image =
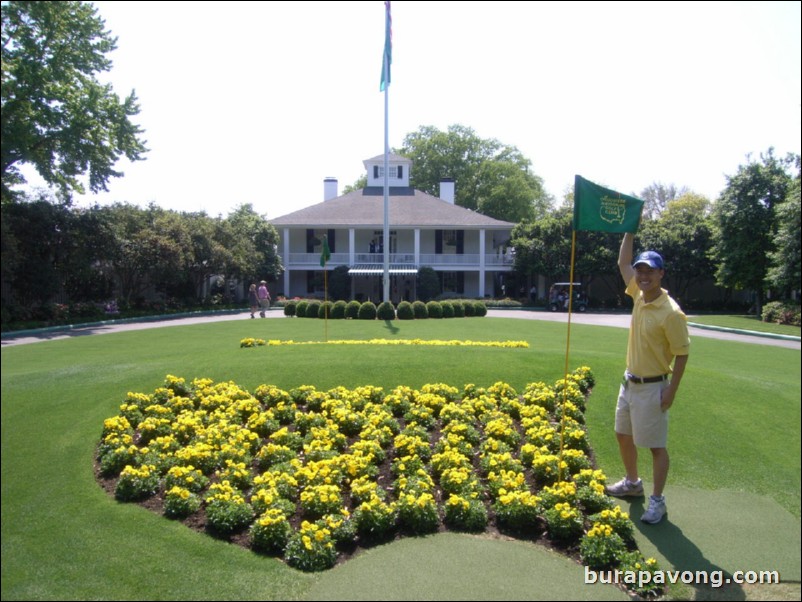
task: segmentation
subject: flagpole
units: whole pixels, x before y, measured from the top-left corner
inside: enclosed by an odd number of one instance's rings
[[[386,85],[384,91],[384,181],[383,188],[384,212],[383,235],[383,301],[389,301],[389,293],[390,289],[389,276],[389,253],[390,249],[389,238],[389,131],[388,120],[389,110],[389,85]],[[385,69],[389,69],[388,57],[385,53],[384,59]]]
[[[562,470],[564,441],[565,419],[566,414],[565,410],[567,391],[570,349],[571,329],[573,302],[573,288],[576,242],[576,230],[573,230],[572,235],[569,287],[568,321],[567,326],[566,351],[565,355],[562,404],[560,438],[560,446],[558,460],[558,482],[562,482]]]
[[[390,243],[389,216],[389,91],[389,86],[391,79],[391,74],[390,70],[391,64],[392,39],[391,10],[390,0],[385,0],[386,13],[385,18],[385,43],[382,66],[382,79],[380,88],[384,93],[384,171],[383,194],[384,208],[383,241],[383,301],[389,301],[390,297],[389,263]]]
[[[327,284],[327,270],[324,264],[324,267],[324,324],[324,341],[327,342],[328,340],[328,330],[327,326],[328,320],[328,307]]]

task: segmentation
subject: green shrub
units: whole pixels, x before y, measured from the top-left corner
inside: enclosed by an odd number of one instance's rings
[[[418,269],[417,281],[417,285],[416,289],[418,298],[426,302],[430,301],[439,295],[441,291],[440,280],[435,270],[428,266],[424,266]]]
[[[477,317],[483,317],[487,315],[487,305],[482,301],[476,301],[473,303],[474,311],[474,315]]]
[[[443,318],[451,318],[455,317],[455,312],[453,303],[449,301],[441,301],[440,303],[442,307]]]
[[[292,317],[296,315],[296,307],[298,303],[297,301],[291,300],[284,303],[283,311],[285,316]]]
[[[415,319],[426,319],[429,317],[427,307],[425,303],[421,301],[416,301],[412,303],[412,307]]]
[[[463,303],[464,317],[471,317],[475,316],[475,302],[467,300]]]
[[[359,317],[359,312],[361,305],[359,301],[353,300],[347,303],[345,314],[345,318],[356,319]]]
[[[306,317],[307,310],[308,306],[308,301],[304,300],[300,300],[296,306],[295,315],[300,318]]]
[[[321,302],[317,300],[310,300],[306,310],[305,317],[310,318],[318,318],[321,306]]]
[[[397,315],[398,320],[413,320],[415,317],[412,305],[409,301],[401,301],[396,309]]]
[[[800,305],[790,301],[773,301],[764,305],[762,312],[762,321],[789,325],[800,326]]]
[[[460,300],[455,300],[451,302],[454,309],[454,317],[465,317],[465,304]]]
[[[373,302],[367,301],[360,306],[358,313],[358,319],[363,320],[375,320],[377,315],[377,308]]]
[[[320,305],[318,316],[320,319],[324,319],[331,318],[334,304],[330,301],[326,301]]]
[[[334,303],[329,317],[333,319],[345,319],[346,313],[347,304],[344,300],[339,300]]]
[[[437,319],[441,319],[443,316],[443,310],[442,306],[439,302],[435,301],[429,301],[426,305],[426,307],[429,318]]]
[[[490,299],[486,302],[486,306],[504,308],[518,307],[522,307],[523,304],[519,301],[513,299],[507,298],[502,299]]]
[[[378,319],[386,321],[395,319],[395,309],[392,303],[388,301],[384,301],[378,306],[377,311],[377,315]]]

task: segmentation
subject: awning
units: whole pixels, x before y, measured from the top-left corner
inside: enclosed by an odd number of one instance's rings
[[[359,264],[349,268],[349,275],[382,275],[384,271],[382,264]],[[417,267],[403,264],[389,264],[389,273],[394,274],[415,275],[418,271]]]

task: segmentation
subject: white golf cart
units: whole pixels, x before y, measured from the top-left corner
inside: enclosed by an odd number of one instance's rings
[[[553,284],[550,290],[548,303],[548,307],[551,312],[568,311],[569,307],[569,293],[571,286],[571,282],[558,282]],[[587,297],[581,289],[581,283],[573,282],[573,291],[574,297],[572,310],[575,312],[584,313],[588,306]]]

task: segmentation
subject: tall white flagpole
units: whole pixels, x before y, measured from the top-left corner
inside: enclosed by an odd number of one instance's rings
[[[390,243],[389,214],[389,91],[392,35],[391,31],[391,24],[390,1],[386,0],[385,4],[386,8],[386,21],[385,26],[386,32],[385,47],[383,55],[383,79],[382,83],[384,90],[384,176],[383,189],[384,211],[383,236],[383,301],[390,301],[390,293],[389,264]]]

